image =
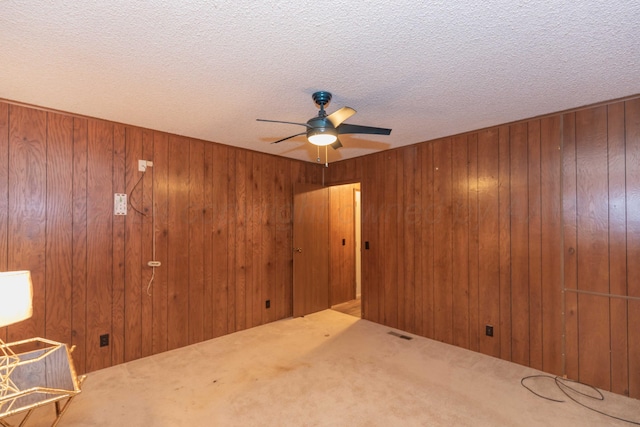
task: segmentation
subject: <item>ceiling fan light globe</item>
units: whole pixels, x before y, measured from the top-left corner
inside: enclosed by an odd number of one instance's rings
[[[313,129],[308,131],[307,136],[309,142],[315,145],[320,146],[324,146],[329,145],[333,143],[337,140],[337,135],[335,131],[329,130]]]

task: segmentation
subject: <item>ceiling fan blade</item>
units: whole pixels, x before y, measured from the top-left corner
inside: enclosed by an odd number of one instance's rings
[[[275,144],[292,138],[303,135],[306,135],[306,132],[302,132],[304,133],[300,133],[286,137],[276,141],[272,142],[271,143],[271,144]]]
[[[329,145],[334,149],[338,149],[342,147],[344,147],[343,146],[339,139],[336,139],[336,141]]]
[[[357,112],[353,108],[347,107],[343,107],[338,110],[327,116],[327,118],[336,128],[340,125],[347,119],[355,114]]]
[[[391,129],[382,128],[366,126],[357,125],[349,124],[341,124],[337,129],[339,134],[371,134],[388,135],[391,133]]]
[[[268,122],[277,123],[291,124],[304,126],[306,127],[310,127],[307,123],[303,123],[284,121],[273,120],[263,119],[255,119],[258,121]]]

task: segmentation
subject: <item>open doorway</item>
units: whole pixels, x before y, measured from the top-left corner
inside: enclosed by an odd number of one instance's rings
[[[330,291],[330,307],[335,310],[358,317],[362,317],[361,302],[362,291],[361,274],[361,192],[359,183],[334,186],[329,188],[330,212],[329,225],[330,233],[329,253],[330,265],[329,273]]]

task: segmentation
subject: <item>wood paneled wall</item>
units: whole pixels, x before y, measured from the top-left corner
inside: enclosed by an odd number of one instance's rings
[[[360,184],[346,184],[329,187],[329,252],[330,266],[329,270],[330,290],[330,306],[355,299],[356,295],[356,279],[355,252],[356,248],[355,211],[355,190],[359,189]]]
[[[640,206],[640,98],[463,134],[329,165],[329,183],[362,182],[363,240],[371,245],[362,256],[363,308],[367,319],[553,373],[563,374],[614,392],[640,398],[640,302],[606,295],[640,296]],[[291,190],[293,183],[321,183],[323,170],[316,165],[104,121],[71,116],[0,102],[0,270],[31,269],[35,288],[33,318],[0,330],[0,338],[14,340],[38,335],[78,345],[74,356],[79,372],[87,372],[290,316],[292,308]],[[132,208],[126,217],[113,215],[113,193],[128,193]],[[154,258],[161,263],[146,294],[152,271],[146,263]],[[144,174],[137,171],[138,158],[155,162]],[[99,348],[99,335],[110,333],[110,346]],[[485,336],[486,324],[494,326],[494,337]]]
[[[31,269],[34,287],[34,313],[31,319],[0,330],[0,338],[15,340],[39,335],[78,346],[73,355],[79,372],[87,372],[291,316],[292,312],[292,217],[292,184],[322,182],[321,166],[105,121],[71,116],[0,102],[0,270]],[[114,193],[128,193],[130,205],[128,216],[113,216]],[[138,171],[138,159],[154,161],[144,174]],[[110,346],[99,347],[99,335],[110,334]],[[163,263],[154,273],[147,263],[154,259]],[[271,300],[271,308],[265,309],[266,299]]]
[[[616,296],[640,297],[640,223],[640,98],[487,129],[332,164],[329,168],[329,183],[362,181],[363,241],[370,242],[370,250],[363,250],[363,310],[366,319],[556,374],[561,374],[621,394],[640,398],[640,302]],[[485,336],[485,325],[494,326],[494,337]]]

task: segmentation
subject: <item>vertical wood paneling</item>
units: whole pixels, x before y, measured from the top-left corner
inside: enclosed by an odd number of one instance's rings
[[[263,179],[261,171],[264,166],[263,155],[256,153],[252,153],[253,160],[252,165],[252,187],[251,210],[250,214],[252,226],[252,240],[253,244],[250,246],[252,267],[251,282],[249,297],[252,313],[252,322],[248,324],[248,327],[257,326],[263,324],[262,315],[264,301],[262,295],[262,282],[266,277],[266,266],[262,262],[262,234],[263,230],[262,223],[263,200],[262,191],[264,187]]]
[[[564,289],[574,290],[578,288],[577,261],[577,188],[575,128],[575,113],[567,113],[562,116],[563,148],[562,158],[563,226]],[[564,291],[564,333],[565,337],[564,350],[564,372],[568,377],[576,379],[579,377],[578,340],[577,294]]]
[[[244,178],[245,184],[245,217],[246,225],[245,229],[244,264],[245,281],[244,284],[244,299],[245,315],[244,328],[250,328],[254,326],[253,315],[253,279],[255,267],[253,261],[253,247],[255,243],[253,231],[253,205],[254,183],[253,165],[254,159],[254,153],[246,152],[246,161],[244,170],[245,174]]]
[[[429,214],[426,208],[418,221],[421,238],[416,250],[416,263],[412,269],[417,288],[398,287],[398,302],[420,295],[420,302],[400,307],[399,315],[411,320],[410,307],[422,314],[420,334],[429,336],[429,302],[454,317],[452,328],[456,345],[465,346],[464,339],[458,341],[466,315],[469,327],[468,347],[554,373],[566,372],[571,378],[611,377],[610,381],[599,379],[602,386],[624,394],[631,382],[635,335],[626,331],[636,303],[561,291],[564,282],[567,288],[624,294],[634,272],[627,260],[636,247],[630,242],[629,205],[638,190],[629,190],[629,183],[638,181],[628,168],[640,162],[629,162],[629,139],[634,139],[637,126],[627,116],[629,102],[621,103],[494,128],[460,137],[468,139],[467,160],[453,147],[450,156],[438,153],[440,140],[418,145],[418,152],[426,153],[427,148],[436,149],[435,159],[452,161],[452,199],[443,201],[442,179],[437,176],[425,181],[428,162],[419,156],[420,187],[409,190],[406,185],[389,184],[388,179],[412,180],[403,159],[395,174],[385,167],[385,182],[373,183],[373,194],[364,193],[364,210],[370,202],[385,214],[383,219],[404,222],[401,228],[386,225],[378,235],[387,251],[396,249],[401,259],[406,255],[408,221],[405,210],[413,197],[436,212],[439,208],[452,209],[444,221],[452,221],[453,249],[451,260],[437,250],[438,242],[448,240],[449,227],[435,227],[431,232],[426,225]],[[407,263],[378,259],[375,272],[384,272],[385,283],[405,279]],[[452,308],[439,301],[443,272],[455,265]],[[464,185],[467,197],[467,217],[463,220],[466,233],[456,227],[461,194]],[[363,181],[383,166],[363,157],[361,165]],[[388,306],[389,288],[364,304]],[[483,329],[486,323],[497,324],[496,339],[485,337]],[[430,244],[434,245],[431,254],[435,259],[430,268],[423,263]],[[596,345],[601,352],[598,363],[588,359]],[[595,286],[589,283],[596,269],[602,272]],[[404,194],[392,196],[388,187],[398,188]],[[459,259],[464,259],[466,250],[468,259],[461,271]],[[401,206],[402,215],[394,216],[395,205]],[[600,261],[591,266],[587,260],[595,256]],[[566,323],[562,324],[563,297]],[[377,321],[390,325],[383,315]],[[364,229],[373,225],[368,217]],[[460,281],[467,271],[467,284]],[[433,203],[424,202],[430,197],[435,198]]]
[[[46,113],[24,107],[10,106],[9,147],[8,247],[7,269],[12,270],[31,270],[33,286],[33,314],[31,318],[9,327],[7,338],[11,341],[23,336],[42,336],[45,332],[45,296],[46,194],[46,134],[47,130]]]
[[[9,175],[9,105],[5,103],[0,103],[0,271],[7,271],[8,249],[8,229],[9,207],[8,203],[9,193],[9,183],[8,179]],[[3,326],[0,330],[0,339],[6,341],[7,328]]]
[[[450,337],[453,343],[560,374],[562,370],[562,328],[566,330],[566,375],[624,394],[640,396],[639,339],[630,326],[640,322],[640,303],[572,292],[565,294],[565,325],[561,325],[562,281],[567,288],[640,296],[640,271],[632,259],[640,258],[640,135],[640,101],[636,99],[417,145],[322,167],[130,127],[94,120],[89,120],[0,103],[0,163],[0,269],[31,268],[36,290],[33,319],[0,331],[0,337],[18,339],[38,334],[78,345],[74,358],[79,372],[86,372],[291,315],[291,189],[294,182],[321,183],[324,171],[330,183],[363,182],[363,241],[370,241],[370,249],[363,251],[363,308],[366,318],[439,339]],[[126,218],[113,216],[113,192],[131,192],[138,178],[137,159],[154,160],[154,165],[130,196],[132,202],[144,215],[131,210]],[[155,272],[151,298],[146,295],[153,238],[152,202],[156,209],[156,259],[163,263]],[[485,323],[499,324],[494,338],[485,337],[482,330]],[[97,337],[110,332],[111,346],[100,348]],[[271,299],[271,309],[265,309],[264,299]]]
[[[239,150],[227,148],[227,185],[225,203],[226,218],[227,238],[227,251],[226,255],[227,265],[226,269],[227,275],[227,333],[236,332],[236,307],[238,303],[236,299],[236,252],[233,248],[234,242],[237,242],[236,233],[236,222],[237,218],[233,209],[236,190],[236,156]]]
[[[478,238],[479,216],[478,189],[478,134],[476,133],[468,135],[469,182],[469,197],[468,201],[469,205],[469,220],[468,224],[469,242],[469,338],[469,349],[475,351],[479,351],[479,323],[479,242]]]
[[[396,323],[396,327],[403,330],[406,330],[404,310],[404,296],[406,291],[404,259],[405,259],[404,250],[404,243],[405,239],[403,222],[405,222],[404,197],[404,164],[403,153],[407,150],[405,148],[396,152],[396,187],[395,200],[391,202],[397,207],[396,212],[395,228],[396,238],[396,248],[391,247],[397,260],[397,268],[395,281],[397,285],[395,293],[397,318]]]
[[[382,317],[384,324],[394,327],[398,327],[398,288],[397,277],[398,271],[397,248],[398,243],[397,228],[399,214],[396,196],[397,196],[397,151],[393,151],[385,155],[384,196],[384,226],[382,230],[384,234],[384,249],[386,254],[385,259],[383,292],[384,296],[384,316]]]
[[[261,263],[265,272],[261,279],[262,285],[262,296],[260,304],[262,311],[262,323],[267,323],[276,320],[276,257],[277,253],[276,244],[276,222],[275,218],[276,208],[275,199],[276,171],[274,158],[263,157],[263,163],[262,176],[263,188],[261,192],[261,225],[262,229],[261,242]],[[266,308],[266,300],[269,300],[271,304],[269,309]]]
[[[169,277],[168,270],[170,265],[169,260],[169,246],[168,242],[169,230],[168,202],[169,196],[169,144],[168,135],[160,132],[154,132],[153,136],[154,144],[153,160],[154,204],[156,219],[155,231],[156,243],[156,259],[162,263],[162,267],[156,268],[154,280],[150,289],[152,294],[153,308],[153,354],[168,350],[168,281]]]
[[[570,378],[593,379],[604,388],[633,395],[635,353],[639,344],[627,326],[637,315],[638,303],[561,291],[563,283],[568,288],[624,295],[635,283],[634,278],[638,273],[626,260],[637,258],[636,221],[628,216],[640,210],[629,205],[638,201],[637,154],[628,144],[638,142],[638,99],[491,129],[499,135],[483,147],[483,132],[469,135],[468,176],[463,183],[468,189],[468,280],[469,348],[495,343],[488,353],[554,373],[566,372]],[[438,280],[427,282],[429,274],[440,274],[438,268],[448,268],[440,253],[430,270],[418,261],[413,269],[421,302],[412,306],[422,314],[428,311],[429,286],[439,286]],[[392,199],[406,208],[405,200],[440,196],[437,176],[412,191],[403,186],[402,195]],[[364,207],[379,198],[375,206],[386,214],[392,210],[387,187],[382,182],[372,194],[364,194]],[[396,247],[387,243],[406,238],[407,217],[398,216],[404,223],[401,233],[385,228],[379,237],[388,251]],[[454,330],[459,330],[457,310],[465,302],[464,288],[458,288],[460,273],[456,269],[453,292]],[[400,280],[407,274],[406,265],[387,262],[375,268],[377,272],[391,268],[385,278]],[[421,242],[416,249],[416,260],[424,261],[423,252],[427,250],[429,229],[420,221]],[[496,342],[483,336],[484,323],[495,323],[496,315],[499,321]],[[368,168],[379,169],[379,165],[362,158],[362,178],[369,175]],[[385,303],[386,292],[370,301],[363,295],[366,306]],[[447,232],[436,228],[431,236],[431,242],[444,239]],[[458,176],[454,174],[452,207],[457,206]],[[411,289],[399,286],[398,300],[410,298]],[[452,153],[455,174],[463,161],[458,153]],[[428,316],[421,323],[420,333],[429,337]],[[329,181],[344,179],[346,166],[330,177]],[[465,250],[455,242],[453,257],[457,259]],[[418,150],[438,146],[436,141],[419,145]],[[419,176],[424,177],[426,168],[420,157]],[[499,302],[486,296],[499,291]],[[402,181],[412,178],[404,169]],[[486,180],[494,180],[488,194]],[[565,325],[561,324],[564,297]],[[398,247],[400,253],[406,250],[406,242]],[[456,229],[454,221],[454,240],[459,238]],[[404,319],[410,319],[412,314],[404,312]],[[473,145],[480,135],[480,147]],[[599,353],[590,357],[597,346]],[[499,289],[493,283],[497,277]],[[487,312],[494,320],[487,320]]]
[[[90,371],[111,366],[111,346],[99,347],[99,335],[111,333],[113,272],[111,266],[113,254],[112,245],[112,218],[113,200],[112,181],[113,159],[113,124],[95,120],[88,120],[87,162],[87,235],[91,237],[91,243],[87,247],[87,307],[91,308],[87,313],[87,331],[86,344],[87,370]]]
[[[355,247],[354,210],[355,206],[354,199],[355,184],[345,184],[338,186],[329,187],[329,216],[329,240],[330,262],[331,267],[329,271],[330,285],[330,306],[351,300],[355,298]]]
[[[386,175],[381,171],[386,171],[387,159],[386,153],[381,153],[375,156],[373,188],[380,190],[375,193],[374,205],[371,212],[375,226],[374,236],[372,239],[372,247],[374,258],[374,262],[370,277],[372,279],[372,286],[377,286],[377,313],[375,318],[379,322],[384,322],[386,312],[387,298],[385,291],[385,272],[388,267],[386,265],[386,253],[387,243],[385,240],[385,232],[386,222],[388,221],[385,210],[385,194],[386,196],[385,183]]]
[[[562,374],[562,310],[561,277],[562,273],[561,262],[562,251],[561,192],[561,154],[560,150],[561,140],[561,120],[560,116],[541,119],[541,183],[540,187],[541,201],[541,248],[542,332],[542,369],[557,375]]]
[[[213,336],[217,337],[227,333],[229,325],[227,318],[228,277],[227,272],[227,252],[228,248],[227,241],[224,237],[228,235],[227,226],[227,164],[227,147],[217,144],[213,149],[214,164],[213,169],[213,201],[214,205],[213,228],[213,317]]]
[[[126,278],[125,273],[126,255],[125,248],[126,216],[120,215],[113,215],[113,271],[112,304],[112,332],[110,342],[112,349],[112,365],[124,363],[125,359],[125,291]],[[114,193],[126,194],[126,126],[116,124],[114,128],[113,153],[113,175],[112,184]]]
[[[217,210],[222,209],[214,201],[215,188],[214,173],[214,144],[205,144],[204,149],[204,188],[203,201],[204,205],[203,254],[204,258],[203,271],[204,294],[203,295],[203,338],[207,340],[214,337],[214,323],[224,323],[226,326],[226,319],[216,319],[215,314],[217,313],[215,296],[218,288],[214,282],[214,270],[213,266],[216,259],[213,254],[214,242],[216,234],[216,229],[214,221],[217,216]],[[229,237],[225,235],[226,239],[222,239],[226,242]],[[227,211],[228,206],[225,206],[225,214]],[[225,256],[225,266],[227,260]],[[229,256],[228,252],[224,251]]]
[[[349,300],[344,297],[342,286],[343,284],[343,260],[342,253],[344,250],[341,241],[343,237],[343,224],[340,213],[342,208],[341,197],[343,188],[339,186],[332,186],[329,189],[329,261],[331,267],[329,269],[329,305],[331,306]]]
[[[288,273],[292,268],[293,261],[292,254],[292,222],[290,196],[292,192],[291,176],[289,172],[290,168],[290,162],[286,159],[277,159],[276,164],[276,181],[275,197],[277,209],[276,214],[276,290],[275,288],[276,296],[275,301],[276,319],[282,319],[292,315],[291,295],[292,289],[292,278]]]
[[[143,193],[145,180],[151,179],[151,169],[141,173],[138,168],[138,160],[146,160],[143,156],[143,129],[132,127],[126,127],[125,170],[125,187],[129,206],[125,220],[125,234],[124,238],[125,250],[125,274],[124,297],[125,328],[124,339],[124,361],[130,361],[142,357],[142,326],[143,320],[141,312],[142,288],[142,271],[141,267],[143,263],[142,254],[142,225],[145,218]]]
[[[188,140],[170,135],[168,143],[168,174],[167,178],[169,187],[167,200],[168,220],[168,236],[167,243],[170,255],[167,260],[168,288],[168,350],[188,345],[189,331],[189,286],[188,282],[189,268],[189,241],[184,237],[189,235],[189,225],[186,219],[189,218],[189,144]]]
[[[530,344],[529,357],[529,365],[537,369],[542,369],[542,300],[541,277],[541,215],[540,184],[541,180],[540,173],[540,120],[533,120],[528,123],[528,204],[529,210],[528,214],[529,242],[528,252],[529,256],[529,340]]]
[[[236,152],[236,171],[234,202],[235,222],[235,257],[236,261],[235,276],[235,322],[229,326],[229,332],[236,330],[241,330],[247,327],[246,293],[247,273],[246,251],[247,229],[246,204],[247,186],[247,166],[246,162],[249,154],[243,151]],[[230,226],[229,233],[233,232]],[[231,327],[235,325],[235,329]]]
[[[467,136],[453,137],[452,144],[452,185],[453,189],[452,212],[453,254],[452,252],[453,276],[453,344],[465,348],[469,348],[469,258],[468,227],[469,213],[468,201],[469,197],[468,184],[468,157]]]
[[[434,319],[434,339],[451,344],[453,343],[453,287],[452,242],[452,166],[451,143],[450,138],[434,142],[434,193],[435,221],[434,226],[438,231],[434,235],[434,302],[435,306]]]
[[[188,278],[189,296],[188,308],[189,312],[189,344],[202,341],[204,336],[204,221],[203,207],[204,203],[204,142],[190,140],[189,159],[189,272]],[[226,264],[226,254],[221,260]],[[226,184],[222,192],[226,195]]]
[[[362,166],[363,158],[359,157],[348,160],[330,163],[328,168],[324,169],[327,177],[326,181],[332,183],[332,185],[359,182],[362,178]]]
[[[624,102],[607,106],[608,172],[608,193],[610,280],[610,292],[615,295],[627,295],[627,253],[626,224],[626,200],[625,133],[625,115]],[[628,395],[629,385],[628,336],[629,327],[627,323],[628,311],[628,303],[625,299],[612,298],[610,302],[611,366],[611,390],[616,393]]]
[[[72,249],[72,181],[73,139],[73,121],[71,117],[51,113],[47,113],[47,121],[46,186],[47,190],[46,227],[46,256],[45,265],[47,269],[45,291],[45,336],[60,342],[71,342],[71,315]]]
[[[631,261],[627,266],[628,295],[638,298],[640,297],[640,263],[631,260],[640,260],[640,98],[625,102],[626,173],[626,179],[627,187],[626,191],[627,241],[627,259]],[[640,342],[640,336],[637,332],[637,325],[640,325],[640,302],[632,300],[629,304],[629,315],[627,320],[630,328],[628,337],[629,383],[629,395],[635,398],[640,398]]]
[[[608,197],[607,176],[607,126],[606,107],[602,106],[576,112],[577,194],[578,287],[582,290],[609,293],[609,273],[608,212],[607,201]],[[602,297],[580,294],[578,300],[579,349],[580,366],[579,380],[607,390],[610,386],[610,370],[602,368],[610,365],[609,347],[610,343],[609,314],[609,301]],[[587,329],[589,333],[583,333]]]
[[[370,240],[372,234],[372,222],[369,217],[369,210],[371,207],[371,203],[368,203],[368,210],[365,206],[364,201],[366,197],[366,188],[371,187],[371,174],[364,171],[371,171],[371,168],[367,166],[374,156],[367,156],[362,159],[363,168],[361,177],[360,175],[361,191],[360,201],[361,205],[361,215],[360,217],[361,225],[361,314],[363,319],[371,320],[370,316],[371,306],[371,302],[373,299],[373,290],[370,285],[371,281],[369,278],[370,267],[371,263],[370,252],[365,246],[366,242]]]
[[[529,197],[528,174],[523,172],[528,170],[528,128],[526,123],[522,123],[511,126],[511,156],[510,160],[511,180],[511,190],[510,194],[511,204],[511,261],[512,283],[512,361],[528,366],[530,358],[530,346],[529,261],[529,226],[528,222],[529,208]]]
[[[413,218],[415,222],[414,227],[414,252],[408,256],[413,256],[414,274],[414,299],[413,306],[414,328],[412,332],[419,335],[424,335],[424,312],[423,307],[425,286],[424,281],[425,269],[423,255],[425,242],[422,239],[422,230],[428,227],[424,212],[424,202],[425,194],[429,193],[428,189],[423,187],[423,181],[422,172],[425,168],[423,163],[424,159],[424,150],[425,144],[416,146],[414,170],[415,175],[414,204],[414,213]],[[365,298],[364,294],[361,298]]]
[[[421,286],[422,290],[422,305],[423,333],[425,337],[434,338],[435,334],[435,322],[434,318],[435,314],[434,293],[434,260],[435,256],[434,239],[434,232],[436,225],[436,208],[434,198],[433,186],[434,178],[434,155],[433,144],[428,144],[421,147],[421,158],[423,167],[421,173],[421,185],[423,189],[422,200],[422,214],[423,226],[421,231],[420,261],[422,268],[422,282]]]
[[[0,103],[0,152],[4,152],[0,166],[0,269],[30,268],[34,279],[34,315],[30,320],[0,331],[1,338],[18,339],[39,335],[77,345],[74,355],[78,372],[86,372],[166,350],[236,330],[236,319],[242,328],[291,315],[291,190],[293,182],[320,182],[323,170],[316,165],[295,162],[123,125],[80,118]],[[130,205],[128,216],[113,216],[113,196],[114,192],[128,193]],[[152,271],[146,263],[154,258],[161,263],[146,294]],[[138,160],[154,161],[144,174],[138,171]],[[110,346],[99,347],[99,335],[110,333]],[[247,259],[251,268],[249,293],[245,293]],[[271,299],[271,311],[264,310],[264,297]],[[152,254],[154,234],[156,239],[156,255]],[[248,214],[246,189],[250,189]]]
[[[500,321],[498,335],[500,339],[500,358],[511,361],[511,342],[512,338],[511,329],[511,285],[511,236],[510,232],[511,224],[510,174],[510,151],[509,126],[501,126],[499,130],[499,200],[499,234],[500,256]]]
[[[362,264],[362,308],[363,318],[374,322],[378,321],[378,304],[379,300],[378,289],[374,276],[375,256],[373,250],[375,247],[377,235],[376,230],[379,225],[377,219],[378,204],[376,196],[378,193],[375,188],[375,164],[376,156],[368,156],[363,159],[363,172],[361,185],[362,227],[362,256],[361,260]],[[368,241],[369,248],[366,247]]]
[[[576,124],[575,113],[556,115],[458,137],[468,139],[468,160],[452,148],[452,200],[441,203],[442,184],[438,177],[424,181],[426,167],[421,156],[417,173],[421,178],[419,189],[395,185],[403,195],[390,196],[388,179],[406,182],[413,174],[407,171],[404,157],[395,174],[385,168],[385,181],[374,186],[373,194],[364,193],[364,210],[370,202],[385,214],[385,220],[394,219],[393,208],[401,205],[400,228],[385,226],[379,236],[387,251],[396,249],[401,259],[406,255],[407,217],[408,200],[436,198],[431,208],[450,207],[454,243],[451,261],[437,251],[438,241],[447,240],[448,227],[435,227],[431,234],[421,219],[428,218],[428,208],[420,218],[420,242],[415,251],[417,261],[412,270],[418,286],[414,289],[398,286],[398,302],[420,295],[420,302],[400,307],[398,315],[411,319],[407,309],[427,313],[430,287],[435,290],[431,297],[432,305],[442,288],[442,271],[454,265],[453,306],[444,310],[455,317],[452,328],[456,345],[465,346],[464,340],[457,341],[466,315],[469,327],[468,347],[554,373],[563,373],[563,348],[566,354],[566,373],[573,378],[584,378],[594,372],[611,371],[611,386],[601,381],[602,386],[624,394],[631,370],[634,334],[626,331],[634,303],[561,291],[563,282],[570,289],[589,289],[590,272],[601,267],[588,267],[583,258],[578,275],[578,254],[597,256],[604,268],[601,292],[624,294],[633,270],[626,261],[634,248],[629,242],[629,202],[635,193],[629,190],[629,155],[629,121],[623,103],[604,106],[606,120],[594,114],[592,108],[578,111],[582,120]],[[385,282],[405,279],[407,263],[382,260],[384,264],[375,268],[376,272],[386,271]],[[460,192],[465,185],[468,199],[467,218],[463,221],[467,234],[456,228]],[[361,164],[364,179],[382,166],[364,157]],[[603,359],[597,363],[588,360],[588,346],[597,341]],[[423,252],[428,249],[429,242],[434,245],[435,264],[425,269]],[[384,293],[366,302],[365,306],[388,303],[389,292],[386,288]],[[495,331],[497,339],[484,337],[485,323],[500,324]],[[422,318],[420,333],[429,337],[428,316]],[[438,141],[418,145],[418,152],[429,147],[438,149]],[[346,166],[328,179],[344,179]],[[608,237],[603,249],[598,246],[599,233]],[[460,272],[458,259],[464,258],[465,250],[469,259]],[[600,325],[601,337],[591,335],[596,324]],[[576,130],[578,134],[580,159],[576,158]],[[610,360],[605,364],[607,342],[610,346]],[[566,323],[561,324],[564,297]],[[594,215],[601,218],[600,224],[591,224]],[[468,282],[460,284],[466,270]],[[435,280],[428,281],[429,274],[436,275]],[[383,315],[378,321],[389,324]],[[400,326],[409,329],[410,322]],[[567,338],[563,344],[563,329]],[[596,173],[600,178],[589,178]]]
[[[629,368],[628,372],[629,380],[628,395],[636,399],[640,397],[640,363],[637,356],[640,352],[640,339],[637,334],[630,333],[628,336],[628,344],[629,348],[628,352]],[[629,310],[628,321],[629,325],[636,325],[640,323],[640,302],[636,300],[631,300],[628,306]],[[638,297],[640,293],[637,279],[630,287],[630,291],[634,292],[633,296]],[[632,270],[633,274],[637,277],[637,268]],[[636,245],[633,251],[639,252]],[[636,234],[639,229],[634,225]]]
[[[142,321],[141,330],[141,356],[145,357],[153,354],[153,300],[151,292],[150,282],[152,278],[155,280],[155,272],[148,266],[148,262],[153,260],[154,218],[157,216],[153,209],[154,193],[153,189],[154,183],[153,179],[155,171],[154,166],[148,166],[145,175],[145,177],[141,183],[142,187],[142,208],[145,215],[142,219],[141,248],[141,261],[140,265],[141,273],[141,317]],[[151,161],[155,165],[154,152],[154,132],[150,130],[144,130],[142,144],[142,160]]]
[[[287,224],[285,233],[286,233],[284,245],[282,247],[285,252],[282,258],[284,270],[277,270],[281,273],[284,289],[284,297],[282,305],[285,305],[284,317],[292,316],[293,312],[293,277],[292,273],[293,269],[293,208],[292,204],[293,190],[293,176],[287,172],[291,170],[291,161],[286,159],[286,164],[283,165],[285,177],[284,181],[284,202],[283,206],[284,218]]]
[[[413,306],[416,299],[415,284],[415,275],[416,225],[416,218],[417,214],[415,193],[416,187],[416,160],[418,151],[416,145],[403,149],[404,163],[403,171],[404,173],[404,184],[403,188],[398,190],[405,194],[404,201],[403,216],[400,224],[403,228],[404,238],[404,245],[401,257],[399,259],[399,265],[404,271],[405,292],[402,301],[403,303],[399,309],[399,315],[404,317],[404,329],[415,334],[416,327],[415,310]],[[352,267],[352,272],[356,269]],[[402,298],[401,293],[398,298]]]
[[[78,372],[87,372],[86,353],[87,331],[87,239],[87,155],[88,133],[88,121],[84,119],[74,118],[73,155],[73,257],[72,284],[72,337],[71,344],[77,346],[79,350],[74,353],[74,362]]]
[[[499,192],[498,182],[499,160],[498,128],[493,129],[478,133],[478,232],[478,302],[479,324],[473,325],[478,331],[480,352],[497,357],[500,356],[500,331],[497,327],[500,317],[499,308],[500,310],[499,285],[500,281],[499,270],[500,266],[499,223]],[[494,337],[488,337],[484,332],[485,325],[494,325]]]

